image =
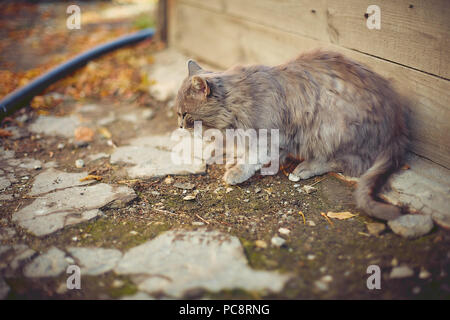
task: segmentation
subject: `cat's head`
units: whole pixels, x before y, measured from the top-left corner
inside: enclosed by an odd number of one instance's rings
[[[178,117],[178,123],[179,127],[188,129],[194,127],[194,121],[202,121],[202,126],[209,128],[223,129],[230,126],[230,120],[231,116],[229,111],[225,107],[224,100],[225,92],[220,78],[220,74],[202,69],[194,60],[189,60],[187,64],[188,66],[188,76],[183,82],[178,92],[176,99],[176,109]]]

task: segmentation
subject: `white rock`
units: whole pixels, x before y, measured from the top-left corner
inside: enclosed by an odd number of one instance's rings
[[[97,275],[105,273],[113,269],[117,264],[122,257],[122,253],[116,249],[94,248],[85,248],[73,247],[67,249],[73,257],[79,262],[81,269],[81,275]]]
[[[40,116],[37,120],[29,126],[29,130],[34,133],[42,133],[46,135],[53,136],[58,136],[62,137],[69,138],[74,136],[75,129],[80,125],[80,121],[78,120],[77,116],[61,117],[47,116]]]
[[[134,190],[125,186],[114,187],[103,183],[99,183],[91,186],[81,186],[69,188],[46,194],[36,199],[29,205],[21,209],[17,212],[13,214],[12,220],[35,235],[40,236],[50,234],[67,226],[89,220],[101,214],[100,208],[114,201],[120,201],[125,204],[136,197]]]
[[[390,275],[390,279],[396,279],[410,277],[414,275],[414,272],[410,267],[406,266],[397,266],[399,267],[394,267],[391,271]]]
[[[0,300],[2,300],[6,298],[9,293],[10,289],[10,288],[2,277],[0,275]]]
[[[407,238],[416,238],[424,235],[428,233],[432,230],[434,224],[432,219],[430,216],[411,214],[407,214],[409,215],[404,215],[394,220],[389,221],[388,224],[392,231],[397,234]]]
[[[29,264],[25,267],[24,272],[24,276],[34,278],[41,277],[54,277],[59,275],[66,270],[68,264],[65,258],[65,253],[55,247],[52,247],[45,253],[41,255],[36,258]]]
[[[83,168],[85,164],[83,160],[81,159],[77,159],[75,162],[76,169],[77,168]]]
[[[279,228],[278,232],[283,235],[287,235],[286,236],[290,234],[291,231],[289,229],[285,228]]]
[[[284,245],[286,241],[286,240],[277,236],[273,237],[272,237],[271,241],[272,245],[277,246],[275,247],[280,247]]]
[[[240,289],[252,291],[265,290],[277,292],[282,289],[289,276],[277,273],[258,270],[253,270],[249,267],[240,241],[235,237],[215,231],[196,230],[198,231],[168,231],[154,239],[127,251],[114,271],[119,274],[140,275],[145,277],[132,278],[138,285],[139,290],[151,293],[161,291],[172,297],[182,297],[185,291],[194,288],[203,288],[209,291],[215,292],[223,290]]]

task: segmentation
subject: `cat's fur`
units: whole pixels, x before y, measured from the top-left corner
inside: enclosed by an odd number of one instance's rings
[[[284,64],[272,67],[259,65],[245,67],[239,66],[223,72],[212,72],[204,70],[192,60],[188,62],[189,76],[184,80],[177,97],[176,103],[180,127],[190,127],[195,120],[201,120],[205,126],[220,129],[230,128],[279,129],[280,137],[280,163],[289,154],[304,159],[291,174],[290,180],[305,179],[331,171],[342,172],[346,175],[360,177],[355,193],[356,204],[369,215],[386,220],[394,219],[400,215],[400,208],[372,199],[385,176],[400,166],[408,143],[408,138],[403,101],[387,80],[360,64],[334,52],[315,51],[301,55],[297,58]],[[237,164],[227,169],[224,179],[229,184],[241,183],[253,175],[262,165]]]

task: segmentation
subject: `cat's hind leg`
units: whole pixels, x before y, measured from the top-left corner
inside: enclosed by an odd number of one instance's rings
[[[296,182],[297,181],[311,178],[311,177],[324,174],[331,171],[334,171],[336,168],[335,163],[318,160],[305,160],[297,166],[294,170],[289,176],[289,180]]]

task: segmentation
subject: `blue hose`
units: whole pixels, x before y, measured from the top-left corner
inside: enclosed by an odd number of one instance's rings
[[[70,74],[79,68],[85,65],[91,60],[96,58],[106,53],[122,47],[128,45],[136,43],[154,36],[155,30],[152,28],[148,28],[140,31],[133,34],[124,36],[105,44],[96,47],[75,57],[64,63],[52,69],[46,73],[36,78],[25,86],[14,91],[9,94],[0,101],[0,121],[22,107],[27,105],[35,95],[39,94],[51,84]]]

